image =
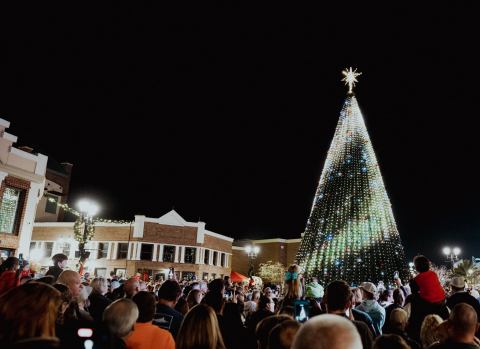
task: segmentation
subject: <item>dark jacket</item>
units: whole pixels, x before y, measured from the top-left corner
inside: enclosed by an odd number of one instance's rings
[[[53,276],[55,280],[54,281],[56,282],[59,276],[63,271],[64,270],[56,265],[55,266],[51,266],[45,275],[45,276],[49,276],[49,275]]]
[[[183,319],[183,315],[179,312],[172,308],[166,305],[162,304],[157,304],[156,308],[156,312],[154,316],[153,324],[158,326],[169,331],[175,339]]]
[[[89,311],[95,322],[100,323],[102,320],[103,313],[105,309],[111,302],[111,301],[101,294],[92,292],[89,297],[90,304],[89,309]]]
[[[435,314],[439,315],[442,319],[446,320],[449,315],[448,309],[444,302],[438,303],[431,303],[426,301],[422,299],[416,294],[412,294],[410,300],[411,298],[411,307],[410,316],[406,331],[411,338],[416,341],[420,341],[420,332],[423,321],[427,315],[431,314]]]

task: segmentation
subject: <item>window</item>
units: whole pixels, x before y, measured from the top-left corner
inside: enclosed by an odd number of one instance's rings
[[[48,213],[56,214],[57,213],[57,209],[58,197],[50,194],[46,194],[46,199],[45,212]],[[50,200],[54,200],[53,202]]]
[[[190,281],[194,280],[195,278],[195,273],[190,271],[184,271],[183,273],[182,271],[182,276],[183,280]]]
[[[106,258],[108,253],[109,243],[99,243],[98,248],[98,252],[97,259]]]
[[[45,245],[45,249],[46,249],[45,253],[45,257],[50,258],[52,256],[53,246],[53,242],[46,242]]]
[[[202,279],[204,280],[208,280],[208,272],[203,272]]]
[[[143,260],[149,260],[151,261],[153,257],[153,244],[143,244],[142,242],[141,246],[141,250],[140,259]]]
[[[30,257],[32,253],[32,252],[35,248],[36,242],[30,242],[29,253]]]
[[[175,246],[164,245],[163,257],[163,261],[166,262],[174,262],[175,258]]]
[[[216,279],[216,273],[212,273],[212,275],[211,273],[212,279]]]
[[[118,246],[117,259],[125,259],[127,258],[128,250],[128,243],[119,243]]]
[[[207,265],[209,264],[210,250],[206,249],[205,248],[204,260],[204,264],[208,264]]]
[[[70,243],[63,243],[62,247],[61,245],[62,253],[65,254],[67,256],[69,256],[70,252]]]
[[[221,253],[221,260],[220,262],[222,267],[226,266],[225,265],[225,257],[226,257],[225,253]]]
[[[5,187],[0,203],[0,232],[12,234],[18,233],[18,225],[20,218],[19,210],[22,193],[23,191],[20,189],[9,187]]]
[[[185,250],[185,257],[184,262],[186,263],[195,264],[196,254],[196,248],[188,247],[186,247]]]
[[[217,265],[218,253],[219,252],[214,251],[213,254],[213,265]]]
[[[106,268],[95,268],[94,273],[96,277],[106,277]]]

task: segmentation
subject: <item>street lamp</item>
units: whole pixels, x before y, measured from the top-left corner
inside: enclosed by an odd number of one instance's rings
[[[458,247],[454,247],[453,249],[447,246],[443,248],[443,254],[445,254],[447,258],[447,261],[451,263],[453,269],[454,262],[458,260],[458,256],[460,255],[461,251],[462,250]]]
[[[76,231],[76,238],[79,243],[79,251],[80,257],[79,262],[80,266],[79,270],[80,274],[82,274],[85,262],[91,253],[86,251],[85,246],[88,241],[93,237],[93,232],[94,226],[93,217],[97,214],[99,210],[99,206],[94,202],[86,199],[81,199],[77,205],[80,211],[80,215],[75,225],[80,228],[82,224],[84,225],[83,230],[83,235],[80,231]]]
[[[257,257],[260,250],[259,246],[252,246],[248,245],[246,246],[245,247],[245,252],[246,252],[249,259],[249,267],[248,276],[251,277],[254,273],[254,267],[253,260]]]

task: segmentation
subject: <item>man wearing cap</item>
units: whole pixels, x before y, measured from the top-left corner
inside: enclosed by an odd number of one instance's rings
[[[452,289],[452,293],[450,297],[448,297],[447,302],[447,306],[451,311],[457,304],[461,303],[465,303],[471,305],[477,313],[477,317],[480,318],[480,303],[472,296],[465,291],[465,281],[464,277],[458,276],[451,279],[450,285]]]
[[[381,330],[385,322],[385,309],[377,302],[376,297],[377,291],[376,287],[373,283],[369,282],[364,282],[358,287],[362,290],[363,296],[363,300],[361,304],[357,308],[358,310],[366,312],[371,318],[376,332],[382,334]]]

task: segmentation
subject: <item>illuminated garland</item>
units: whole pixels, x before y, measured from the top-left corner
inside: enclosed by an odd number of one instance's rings
[[[397,271],[401,277],[407,275],[404,252],[394,218],[390,203],[365,123],[356,99],[351,90],[357,74],[353,71],[345,73],[350,92],[341,111],[339,121],[324,166],[305,231],[296,258],[297,262],[304,268],[307,275],[319,277],[324,283],[340,279],[356,285],[364,281],[391,283]]]

